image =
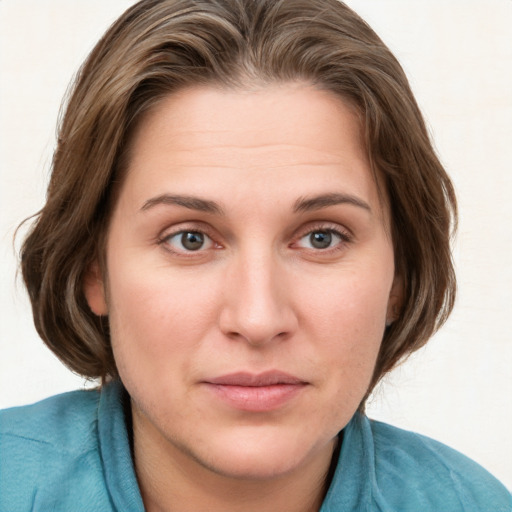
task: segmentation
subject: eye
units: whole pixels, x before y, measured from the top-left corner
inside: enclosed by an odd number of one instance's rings
[[[164,238],[163,242],[170,246],[170,249],[176,252],[193,252],[208,249],[213,246],[213,240],[204,233],[197,231],[180,231]]]
[[[347,237],[334,230],[328,229],[323,229],[321,230],[314,230],[301,237],[298,243],[299,246],[309,249],[322,250],[330,249],[335,247],[347,240]]]

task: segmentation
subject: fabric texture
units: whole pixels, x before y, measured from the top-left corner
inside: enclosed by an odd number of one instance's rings
[[[32,405],[0,411],[0,512],[142,512],[144,508],[134,470],[124,412],[126,393],[119,382],[112,382],[100,391],[77,391],[56,396]],[[506,488],[480,466],[461,454],[431,439],[378,422],[357,413],[344,430],[343,442],[336,470],[320,512],[512,512],[512,497]]]

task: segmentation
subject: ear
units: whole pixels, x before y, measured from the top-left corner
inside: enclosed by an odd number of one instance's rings
[[[390,326],[392,323],[398,319],[403,302],[403,282],[400,276],[395,275],[392,286],[390,292],[388,301],[386,319],[386,326]]]
[[[89,267],[85,275],[83,283],[84,294],[92,312],[98,316],[103,316],[108,315],[108,307],[106,299],[105,288],[102,274],[96,260]]]

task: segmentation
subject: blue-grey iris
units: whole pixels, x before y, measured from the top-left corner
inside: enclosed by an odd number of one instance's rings
[[[197,232],[184,232],[181,237],[181,242],[184,248],[191,251],[195,251],[200,249],[204,244],[204,234]]]
[[[317,249],[326,249],[331,245],[332,241],[332,234],[327,231],[316,231],[310,234],[310,242],[312,246]]]

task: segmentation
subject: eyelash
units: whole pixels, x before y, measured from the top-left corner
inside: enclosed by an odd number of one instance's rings
[[[350,244],[354,241],[354,237],[351,231],[337,223],[331,223],[323,221],[309,223],[303,229],[298,232],[298,236],[294,237],[293,242],[290,244],[290,248],[302,250],[305,258],[312,258],[312,261],[323,261],[327,262],[334,258],[342,255],[348,248]],[[305,247],[300,245],[307,237],[311,237],[312,233],[321,233],[328,234],[337,238],[337,241],[333,240],[334,245],[323,248]]]
[[[201,255],[206,251],[210,249],[221,249],[222,245],[216,242],[204,227],[185,227],[178,230],[162,235],[158,240],[158,245],[163,246],[165,250],[182,257],[197,257]],[[331,254],[344,249],[352,242],[353,236],[346,230],[340,229],[339,225],[330,225],[324,223],[313,226],[310,226],[305,230],[300,233],[288,247],[296,248],[299,242],[314,233],[324,233],[338,238],[339,240],[334,246],[325,248],[309,248],[303,247],[303,249],[315,254]],[[205,237],[212,246],[205,248],[201,247],[196,250],[188,250],[185,248],[181,250],[172,249],[170,242],[173,238],[186,234],[196,234]]]
[[[321,224],[316,226],[310,227],[296,239],[298,240],[291,245],[294,245],[315,233],[321,233],[336,237],[340,240],[331,247],[323,248],[304,248],[316,254],[330,254],[345,249],[347,245],[352,242],[352,235],[346,230],[341,229],[338,225],[334,226]]]
[[[157,243],[163,247],[167,251],[175,255],[183,257],[196,257],[200,255],[205,251],[202,247],[195,251],[186,249],[176,250],[172,248],[170,242],[173,238],[185,235],[186,234],[194,234],[201,235],[208,239],[213,246],[212,248],[219,249],[223,247],[220,244],[216,243],[213,238],[204,227],[183,227],[180,229],[169,233],[165,233],[159,238]]]

